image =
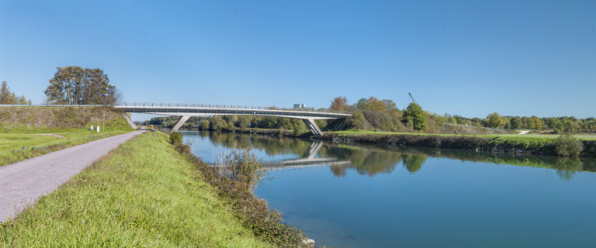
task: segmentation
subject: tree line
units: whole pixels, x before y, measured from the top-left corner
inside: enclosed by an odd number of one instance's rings
[[[593,117],[582,119],[578,119],[574,117],[569,117],[565,116],[561,117],[545,117],[541,118],[534,116],[530,117],[510,116],[501,116],[496,112],[487,116],[487,119],[473,118],[467,118],[455,115],[453,116],[446,114],[444,118],[450,123],[473,126],[484,127],[508,129],[519,129],[544,130],[548,129],[553,131],[554,133],[577,132],[592,132],[596,130],[596,121]]]
[[[507,129],[529,129],[539,131],[547,129],[555,133],[578,132],[586,131],[593,132],[596,128],[596,122],[594,118],[579,119],[572,117],[561,117],[539,118],[535,116],[528,117],[524,116],[502,116],[495,112],[490,114],[485,118],[468,118],[457,115],[446,114],[442,115],[425,111],[418,103],[411,103],[404,109],[399,109],[391,99],[379,99],[373,96],[361,99],[350,105],[347,98],[340,96],[333,99],[328,109],[318,109],[323,110],[344,111],[352,113],[352,117],[349,119],[347,129],[370,131],[405,132],[421,132],[434,133],[449,132],[449,129],[444,129],[445,125],[452,124],[484,128]],[[213,117],[192,117],[186,122],[185,127],[206,130],[229,130],[249,128],[265,128],[293,130],[297,133],[308,130],[301,120],[277,117],[249,116],[217,116]],[[145,125],[153,125],[171,127],[176,123],[179,117],[157,117],[145,122]],[[322,130],[330,129],[333,124],[334,120],[315,120]]]
[[[1,86],[0,89],[0,104],[16,104],[27,105],[31,105],[31,100],[27,100],[24,95],[19,96],[12,92],[10,90],[8,86],[6,81],[3,81]]]
[[[582,119],[578,119],[574,117],[547,117],[541,118],[534,116],[529,117],[525,116],[502,116],[495,112],[490,114],[485,118],[468,118],[457,115],[446,114],[442,115],[425,111],[416,103],[411,103],[406,109],[402,110],[398,109],[392,101],[388,99],[380,100],[372,96],[368,98],[362,98],[352,105],[348,105],[348,100],[344,97],[336,97],[331,103],[329,110],[349,111],[353,112],[353,116],[350,120],[350,128],[364,130],[393,131],[421,131],[434,132],[438,129],[446,124],[454,124],[488,128],[505,129],[529,129],[539,131],[547,129],[551,130],[555,133],[582,132],[593,132],[596,128],[596,121],[593,117]]]

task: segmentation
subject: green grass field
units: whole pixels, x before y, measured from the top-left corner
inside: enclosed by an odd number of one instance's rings
[[[112,136],[127,133],[133,131],[123,118],[119,118],[106,123],[106,130],[99,133],[89,130],[89,125],[96,125],[99,123],[90,123],[84,128],[75,129],[71,128],[59,129],[44,129],[22,128],[4,129],[0,130],[0,166],[12,163],[51,152],[69,147]]]
[[[95,163],[54,192],[41,198],[36,205],[28,208],[15,219],[0,224],[0,247],[274,247],[255,237],[249,229],[245,229],[229,208],[227,203],[218,197],[215,189],[201,179],[200,172],[168,143],[166,135],[155,132],[148,132],[133,139],[113,151],[107,156]]]

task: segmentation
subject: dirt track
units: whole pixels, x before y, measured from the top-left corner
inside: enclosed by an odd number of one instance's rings
[[[8,217],[15,218],[16,215],[29,205],[34,203],[41,197],[55,190],[61,185],[116,147],[144,131],[135,131],[130,133],[111,137],[76,146],[0,167],[0,222],[4,222]]]

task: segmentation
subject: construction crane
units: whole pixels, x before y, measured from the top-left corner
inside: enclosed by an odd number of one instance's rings
[[[411,94],[412,93],[408,93],[413,103],[417,103],[416,102]]]

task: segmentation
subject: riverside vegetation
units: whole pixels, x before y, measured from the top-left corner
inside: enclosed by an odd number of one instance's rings
[[[332,139],[338,142],[355,142],[412,145],[419,146],[464,149],[502,153],[596,157],[596,137],[593,133],[596,126],[595,118],[578,119],[571,117],[546,118],[501,116],[497,113],[490,114],[485,119],[475,118],[466,118],[451,114],[440,115],[423,110],[417,103],[411,103],[405,110],[400,110],[393,101],[386,99],[380,100],[374,97],[360,99],[354,105],[349,105],[346,97],[335,97],[328,110],[339,111],[350,111],[353,115],[349,119],[347,127],[348,131],[330,132],[331,127],[335,125],[334,121],[316,120],[317,124],[326,132],[322,139]],[[310,137],[310,133],[301,120],[275,117],[251,116],[217,116],[213,117],[191,117],[186,123],[184,128],[215,131],[224,131],[304,138]],[[179,117],[156,117],[144,124],[171,128]],[[517,136],[516,128],[526,128],[532,134]],[[567,141],[563,141],[552,134],[562,134]]]
[[[275,247],[276,245],[256,236],[254,229],[247,227],[248,220],[236,217],[235,203],[220,195],[220,189],[207,182],[209,178],[196,168],[198,159],[191,161],[188,156],[180,153],[170,143],[166,135],[156,132],[149,132],[132,139],[111,152],[55,191],[39,199],[37,204],[26,209],[16,218],[0,224],[0,246],[7,247],[79,246],[84,247],[142,246],[157,247]],[[178,143],[178,149],[185,147]]]
[[[427,157],[438,157],[455,159],[465,161],[483,162],[556,169],[559,175],[568,175],[578,171],[585,171],[596,172],[596,159],[581,159],[572,157],[530,156],[501,153],[481,153],[470,151],[454,149],[439,149],[432,147],[424,147],[393,145],[387,145],[376,143],[366,143],[350,144],[340,143],[323,140],[323,144],[317,154],[321,157],[330,157],[350,161],[349,165],[334,165],[330,167],[333,174],[340,177],[345,176],[347,169],[355,169],[359,174],[372,176],[393,171],[400,163],[412,173],[417,172],[425,162]],[[207,139],[216,146],[220,146],[229,149],[244,149],[251,148],[266,151],[267,156],[273,156],[291,154],[304,154],[311,145],[310,141],[303,139],[286,139],[261,135],[248,135],[218,132],[199,132],[195,134]]]
[[[12,163],[72,146],[107,137],[126,133],[132,130],[128,124],[122,117],[122,111],[108,107],[0,107],[0,166]],[[99,133],[89,130],[91,125],[95,127],[99,125],[106,128]]]
[[[178,151],[188,159],[203,175],[203,179],[217,189],[218,195],[228,202],[235,215],[240,219],[243,226],[252,230],[255,236],[281,247],[301,247],[305,238],[302,231],[291,226],[281,223],[283,216],[278,210],[269,210],[268,206],[265,200],[260,200],[253,194],[256,187],[266,175],[260,159],[257,159],[248,149],[241,152],[234,151],[225,157],[225,170],[217,169],[203,162],[201,158],[195,156],[192,152],[188,145],[180,143],[179,133],[173,132],[170,139],[176,147]]]

